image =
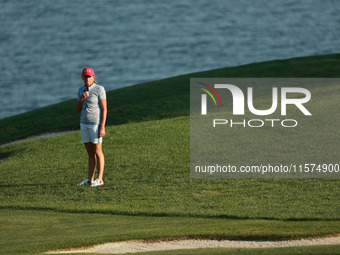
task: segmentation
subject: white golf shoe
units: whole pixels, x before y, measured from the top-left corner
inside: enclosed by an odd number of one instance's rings
[[[105,183],[101,180],[97,179],[93,182],[92,182],[90,186],[93,187],[100,186],[104,184]]]
[[[91,183],[92,182],[88,179],[86,179],[84,180],[78,184],[76,185],[90,185]]]

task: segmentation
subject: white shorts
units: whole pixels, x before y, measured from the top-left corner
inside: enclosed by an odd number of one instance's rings
[[[84,143],[88,143],[90,142],[94,144],[102,143],[102,137],[99,137],[99,129],[100,125],[90,125],[80,124],[82,141]]]

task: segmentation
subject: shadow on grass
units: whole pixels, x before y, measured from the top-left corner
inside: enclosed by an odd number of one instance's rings
[[[0,184],[0,188],[13,188],[32,187],[66,187],[64,186],[71,187],[73,186],[85,189],[87,188],[92,189],[97,188],[99,187],[91,187],[88,185],[78,185],[78,183],[68,183],[62,182],[64,183],[59,182],[61,183],[35,183],[17,184]],[[114,185],[105,184],[104,188],[105,186],[106,187],[114,188]],[[98,188],[103,188],[103,186],[101,187]]]
[[[4,160],[8,158],[10,156],[8,155],[1,155],[0,153],[0,163]]]
[[[340,217],[332,219],[308,218],[291,218],[283,219],[272,217],[243,217],[231,215],[223,214],[211,216],[211,215],[186,214],[171,213],[161,212],[157,213],[147,212],[126,212],[114,210],[85,209],[61,209],[48,207],[30,206],[0,206],[0,211],[1,209],[30,210],[43,211],[63,213],[82,214],[86,213],[87,214],[103,214],[108,215],[127,216],[150,217],[186,217],[195,218],[218,219],[245,220],[270,220],[288,221],[292,222],[293,221],[297,222],[308,221],[324,221],[322,222],[329,221],[339,221]]]
[[[46,183],[37,183],[33,184],[16,184],[4,185],[0,184],[0,188],[14,188],[31,187],[55,187],[67,185],[68,184],[62,183],[56,183],[52,184]],[[72,185],[74,185],[73,183]]]
[[[0,164],[1,166],[1,162],[5,160],[6,160],[12,156],[18,154],[16,153],[21,153],[25,150],[23,149],[15,149],[8,151],[4,153],[1,153],[0,151]]]

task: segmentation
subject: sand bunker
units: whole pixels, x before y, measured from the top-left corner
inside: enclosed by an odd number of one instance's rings
[[[219,240],[185,240],[145,242],[147,241],[131,241],[108,243],[87,248],[71,250],[48,252],[51,253],[69,254],[74,253],[104,253],[108,254],[131,253],[168,250],[190,249],[205,248],[264,248],[285,247],[302,246],[323,245],[340,244],[340,236],[334,236],[336,237],[331,237],[308,239],[277,241],[241,241]]]

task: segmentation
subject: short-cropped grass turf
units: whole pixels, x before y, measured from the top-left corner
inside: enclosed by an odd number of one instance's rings
[[[212,217],[242,219],[325,220],[339,219],[339,204],[334,202],[340,197],[338,179],[190,179],[188,171],[189,139],[189,117],[176,118],[136,123],[107,127],[104,148],[106,158],[105,185],[97,189],[74,185],[87,177],[87,155],[78,132],[11,144],[3,148],[5,154],[12,155],[0,164],[4,175],[1,185],[1,206],[7,208],[49,209],[64,212],[96,212],[126,215],[170,216]],[[243,155],[242,149],[238,152]]]
[[[329,235],[340,232],[339,206],[340,190],[340,179],[189,179],[189,77],[339,77],[340,54],[259,63],[238,67],[221,69],[186,75],[129,87],[108,92],[109,115],[107,128],[103,146],[106,160],[104,186],[95,188],[75,186],[87,176],[87,157],[85,149],[81,142],[79,131],[61,135],[0,146],[0,158],[8,158],[0,163],[2,178],[0,186],[0,206],[1,236],[5,237],[0,241],[3,253],[34,253],[49,250],[83,246],[104,242],[133,239],[176,238],[190,237],[195,238],[263,239],[270,240]],[[75,100],[68,101],[16,116],[0,120],[0,142],[4,143],[43,132],[78,128],[79,116],[74,113]],[[319,102],[332,109],[339,86],[324,88],[330,92]],[[330,152],[324,149],[318,157],[327,157]],[[255,135],[253,142],[259,142]]]

